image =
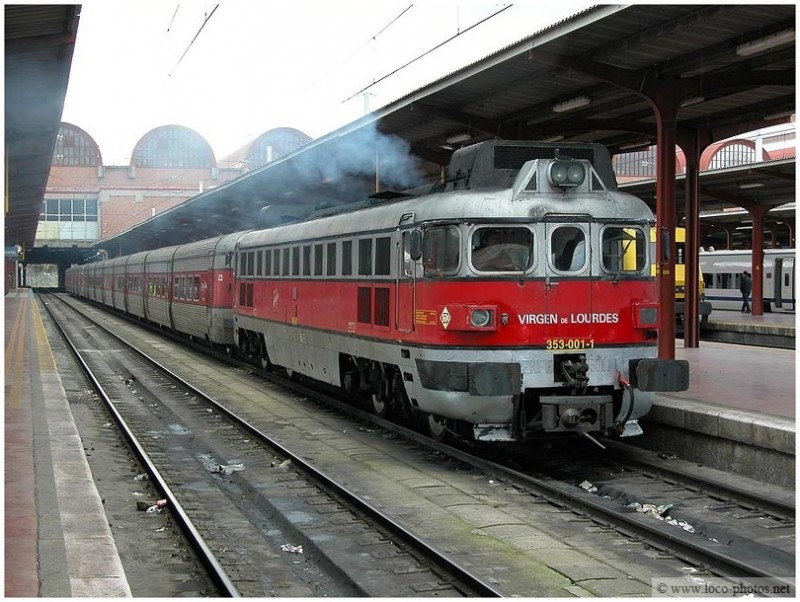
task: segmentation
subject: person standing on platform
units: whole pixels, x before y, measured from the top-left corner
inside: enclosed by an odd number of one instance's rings
[[[749,301],[749,297],[752,289],[752,279],[748,271],[744,270],[742,274],[740,289],[742,296],[743,303],[741,312],[747,314],[751,313],[751,309]]]

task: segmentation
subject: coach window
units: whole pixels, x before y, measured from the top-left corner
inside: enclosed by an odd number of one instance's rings
[[[522,227],[482,227],[476,229],[472,236],[471,246],[472,252],[472,265],[478,271],[499,272],[506,271],[523,271],[529,268],[531,263],[533,243],[533,233],[529,229]]]
[[[263,276],[270,276],[272,273],[272,250],[268,249],[264,251],[264,271]]]
[[[645,269],[647,258],[647,246],[645,234],[640,228],[608,226],[602,231],[602,265],[606,271],[614,273],[629,273],[640,272]]]
[[[425,269],[425,276],[431,276],[451,275],[456,273],[460,264],[460,231],[454,226],[438,226],[429,228],[424,232],[422,261]]]
[[[256,264],[255,275],[259,277],[263,275],[263,252],[260,250],[256,252]]]
[[[292,248],[292,276],[298,276],[300,272],[300,249],[297,245]]]
[[[349,240],[347,241],[343,241],[342,246],[342,276],[352,275],[352,249],[353,243]]]
[[[323,273],[323,244],[316,244],[314,247],[314,276],[321,276]]]
[[[312,248],[311,245],[304,245],[303,248],[303,266],[302,275],[307,276],[311,276],[311,252]]]
[[[381,237],[376,239],[375,243],[376,247],[375,252],[375,275],[389,275],[391,266],[391,241],[390,237]]]
[[[586,241],[584,232],[577,226],[563,226],[555,229],[551,232],[550,243],[550,256],[552,265],[556,270],[574,272],[582,270],[586,262]]]
[[[327,243],[327,258],[326,275],[331,276],[336,276],[336,242],[332,243]]]
[[[285,276],[290,276],[289,267],[289,263],[292,257],[290,251],[289,247],[286,247],[283,251],[283,269],[281,273]]]
[[[274,249],[273,254],[273,276],[281,276],[281,249]]]
[[[373,255],[372,257],[373,241],[370,237],[369,239],[360,239],[358,242],[358,275],[372,275]]]

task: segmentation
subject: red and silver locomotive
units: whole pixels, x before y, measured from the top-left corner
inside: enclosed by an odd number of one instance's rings
[[[443,182],[426,195],[384,195],[354,207],[326,210],[304,220],[228,236],[236,239],[232,268],[233,294],[231,314],[217,313],[220,320],[226,317],[233,346],[243,355],[335,386],[370,400],[376,413],[425,419],[434,437],[453,432],[479,440],[506,441],[553,435],[636,435],[642,432],[637,420],[650,410],[653,392],[681,390],[688,386],[687,362],[656,359],[659,318],[655,281],[650,272],[655,250],[649,238],[654,215],[638,197],[618,191],[607,150],[601,145],[492,141],[455,151]],[[182,255],[181,245],[172,251],[173,262]],[[167,295],[176,303],[175,290]]]

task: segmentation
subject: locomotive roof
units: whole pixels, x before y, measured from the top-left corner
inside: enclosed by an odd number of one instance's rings
[[[492,140],[468,146],[457,150],[453,153],[447,168],[444,186],[446,191],[467,187],[471,189],[500,186],[510,186],[522,166],[529,160],[562,158],[585,159],[590,162],[607,189],[613,191],[617,191],[617,183],[608,149],[602,145],[594,143],[549,143],[534,141],[522,141]]]
[[[488,187],[434,193],[412,197],[402,197],[392,202],[362,206],[356,211],[319,216],[290,224],[277,225],[263,230],[255,230],[243,235],[239,243],[240,247],[279,244],[301,240],[311,240],[338,234],[390,231],[398,228],[402,221],[404,225],[423,222],[456,220],[479,221],[506,220],[541,221],[549,215],[589,214],[598,219],[613,219],[628,218],[634,221],[653,219],[652,211],[637,196],[608,189],[605,195],[581,193],[567,197],[558,192],[539,192],[534,195],[523,192],[515,199],[513,187]],[[526,169],[538,169],[538,161],[527,163]],[[518,168],[515,172],[522,179],[525,175]],[[414,219],[403,219],[412,215]]]

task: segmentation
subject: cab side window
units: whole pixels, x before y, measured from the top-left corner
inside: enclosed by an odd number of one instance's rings
[[[460,231],[454,226],[438,226],[429,228],[424,232],[422,261],[425,269],[425,276],[438,276],[455,274],[458,270],[460,263]]]

